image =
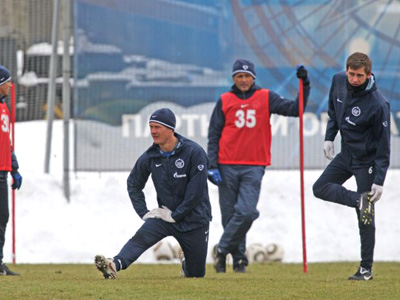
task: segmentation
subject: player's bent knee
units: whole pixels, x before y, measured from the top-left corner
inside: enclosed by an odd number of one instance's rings
[[[247,222],[252,222],[256,220],[259,216],[259,212],[258,211],[254,211],[252,212],[247,213],[249,214],[244,215],[244,220]]]
[[[259,216],[259,212],[256,210],[251,210],[247,211],[242,211],[238,213],[236,213],[236,217],[242,221],[243,222],[252,222],[258,218]]]
[[[316,181],[313,186],[312,188],[314,196],[318,198],[322,198],[322,190],[323,184],[322,184],[318,181]]]

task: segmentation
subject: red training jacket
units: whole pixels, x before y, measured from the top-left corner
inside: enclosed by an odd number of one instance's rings
[[[271,146],[271,130],[269,108],[269,91],[266,89],[259,89],[251,97],[245,100],[239,98],[234,94],[230,92],[226,93],[221,96],[222,104],[222,108],[225,118],[225,125],[223,129],[219,143],[218,164],[225,164],[263,165],[268,166],[271,162],[271,156],[270,152]]]
[[[0,171],[12,171],[11,151],[10,138],[10,115],[6,103],[0,103],[0,124],[1,128],[0,133]]]

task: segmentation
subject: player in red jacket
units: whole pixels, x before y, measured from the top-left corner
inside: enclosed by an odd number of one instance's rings
[[[243,273],[247,271],[248,260],[245,254],[246,248],[246,235],[252,224],[260,215],[256,208],[259,197],[262,179],[266,166],[270,165],[271,132],[270,115],[274,114],[297,117],[299,113],[298,96],[295,101],[284,98],[272,91],[262,88],[254,83],[256,76],[254,64],[248,60],[238,59],[233,66],[232,75],[234,83],[230,91],[222,95],[217,102],[211,117],[208,136],[209,176],[210,181],[219,186],[219,200],[224,230],[223,234],[218,244],[215,268],[218,273],[226,271],[226,254],[231,253],[233,257],[233,268],[235,272]],[[304,83],[304,106],[305,108],[310,91],[310,83],[307,70],[302,66],[297,66],[297,75]]]
[[[19,189],[22,183],[22,178],[18,171],[18,164],[15,154],[11,151],[10,138],[10,114],[7,106],[4,100],[9,94],[11,87],[11,76],[9,70],[3,66],[0,66],[0,124],[1,128],[0,133],[0,275],[18,275],[20,274],[10,271],[8,268],[3,262],[3,249],[5,241],[5,234],[6,228],[9,218],[8,195],[7,177],[10,171],[13,179],[12,189]]]

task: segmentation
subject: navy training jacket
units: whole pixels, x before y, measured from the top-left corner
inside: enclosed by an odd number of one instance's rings
[[[185,232],[193,230],[208,224],[212,220],[211,211],[211,207],[209,199],[207,181],[207,172],[208,158],[203,148],[196,143],[176,133],[175,134],[179,141],[174,153],[170,157],[166,157],[161,154],[159,146],[154,144],[139,157],[127,180],[128,192],[134,208],[138,215],[142,218],[149,210],[147,207],[143,190],[148,179],[151,173],[152,178],[157,194],[157,200],[159,207],[166,206],[172,211],[172,218],[177,222],[172,224],[179,232]]]
[[[376,172],[375,174],[374,183],[378,185],[383,185],[390,162],[390,105],[386,98],[381,94],[377,87],[373,75],[371,78],[373,84],[362,91],[356,92],[349,91],[347,87],[347,77],[344,71],[333,76],[329,97],[329,107],[328,112],[329,118],[326,131],[325,140],[333,142],[339,130],[342,138],[341,147],[341,152],[345,154],[349,153],[350,164],[354,166],[374,164]]]

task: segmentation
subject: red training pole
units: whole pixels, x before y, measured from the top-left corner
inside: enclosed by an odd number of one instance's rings
[[[299,118],[300,124],[299,122],[300,142],[300,174],[301,196],[301,207],[302,229],[303,255],[303,269],[304,273],[308,272],[307,262],[306,245],[305,217],[305,212],[304,189],[304,154],[303,131],[303,120],[304,102],[303,83],[302,79],[299,79]]]
[[[16,245],[15,247],[16,241],[15,218],[15,200],[16,196],[15,191],[16,190],[12,189],[12,261],[15,266],[16,262]],[[11,150],[14,151],[15,147],[15,86],[16,85],[12,84],[11,89],[11,128],[12,132],[11,137]]]

